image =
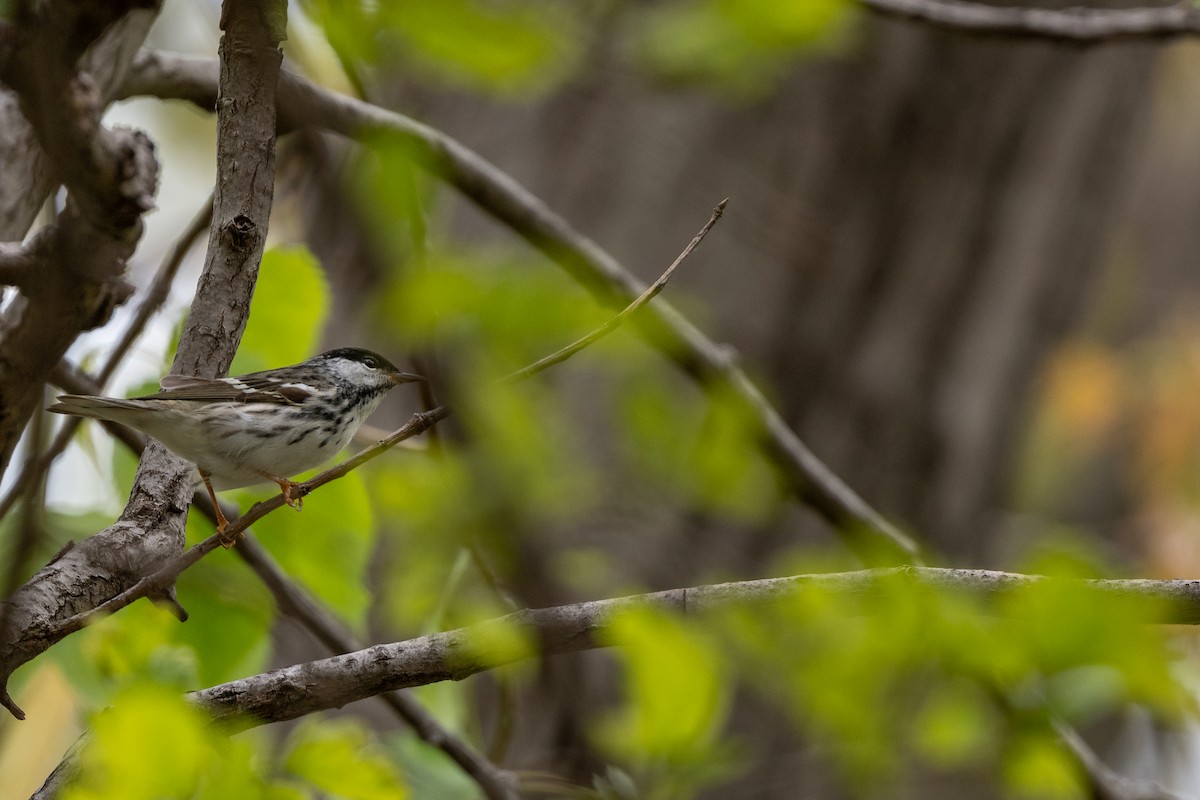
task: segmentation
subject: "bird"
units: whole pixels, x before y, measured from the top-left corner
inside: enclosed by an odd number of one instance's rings
[[[161,380],[158,393],[128,399],[68,394],[59,396],[51,412],[123,423],[156,439],[175,454],[193,463],[216,508],[218,534],[227,548],[235,542],[224,534],[228,524],[214,492],[272,482],[278,484],[287,505],[299,509],[303,503],[290,477],[322,464],[343,449],[391,388],[403,383],[426,380],[421,376],[399,370],[383,356],[366,349],[347,347],[324,352],[298,364],[232,377],[212,378],[169,374]]]

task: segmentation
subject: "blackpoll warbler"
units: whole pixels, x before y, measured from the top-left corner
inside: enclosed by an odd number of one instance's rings
[[[360,348],[342,348],[321,354],[295,365],[233,377],[213,379],[176,375],[163,377],[159,393],[128,399],[63,394],[49,411],[119,422],[144,432],[196,466],[217,510],[217,532],[223,536],[227,522],[213,492],[271,481],[278,484],[288,505],[299,509],[302,498],[291,496],[296,484],[287,478],[323,463],[346,445],[389,390],[400,383],[423,380],[420,376],[400,371],[381,355]]]

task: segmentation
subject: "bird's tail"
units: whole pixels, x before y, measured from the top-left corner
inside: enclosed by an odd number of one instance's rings
[[[121,399],[95,396],[73,395],[62,395],[57,398],[58,402],[46,409],[51,412],[114,421],[123,421],[128,412],[138,410],[139,406],[133,402]]]

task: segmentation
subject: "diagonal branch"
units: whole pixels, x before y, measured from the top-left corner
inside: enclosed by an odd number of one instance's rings
[[[647,288],[607,252],[575,230],[569,223],[503,171],[446,134],[404,116],[321,88],[302,78],[282,72],[279,89],[281,132],[303,127],[325,128],[356,139],[380,133],[401,141],[415,152],[419,164],[453,185],[476,204],[554,260],[603,302],[623,307]],[[868,563],[901,563],[919,560],[917,544],[889,522],[845,484],[808,449],[738,365],[730,349],[713,342],[668,303],[652,303],[640,317],[649,340],[680,367],[702,383],[725,387],[752,416],[764,450],[779,466],[795,494],[836,527],[845,542]],[[147,95],[188,100],[204,108],[212,108],[215,73],[212,61],[144,51],[137,57],[122,96]]]
[[[67,618],[54,621],[30,632],[32,636],[53,643],[99,619],[124,608],[142,597],[157,598],[173,586],[177,577],[223,543],[243,533],[255,522],[285,505],[284,495],[278,494],[255,504],[244,514],[231,521],[223,533],[216,533],[199,542],[152,573],[146,575],[128,588],[97,605]],[[298,483],[291,491],[292,499],[302,498],[324,485],[341,477],[402,441],[424,432],[450,413],[444,406],[428,412],[416,412],[406,424],[375,445],[302,483]]]

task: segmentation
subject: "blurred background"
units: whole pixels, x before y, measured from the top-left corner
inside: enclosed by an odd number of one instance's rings
[[[1200,567],[1200,224],[1200,49],[1194,42],[1132,39],[1082,46],[1043,39],[977,35],[874,14],[847,0],[702,0],[556,3],[440,0],[368,5],[320,0],[290,5],[285,68],[432,124],[497,164],[648,283],[665,268],[725,196],[729,210],[662,296],[732,351],[809,447],[866,500],[952,567],[1019,568],[1046,542],[1070,543],[1104,574],[1194,578]],[[411,163],[410,152],[382,140],[368,148],[308,130],[281,138],[272,242],[236,372],[290,363],[328,346],[365,345],[432,376],[438,399],[461,411],[425,450],[392,454],[309,499],[302,515],[271,516],[257,534],[289,571],[368,641],[392,641],[525,607],[853,565],[825,524],[790,498],[769,462],[748,443],[749,423],[719,397],[707,394],[631,331],[622,331],[526,386],[492,389],[491,380],[565,344],[612,314],[519,238]],[[554,776],[562,796],[651,797],[1080,796],[1079,784],[1020,773],[1020,749],[994,731],[963,756],[940,761],[900,747],[892,782],[858,781],[861,766],[759,691],[724,690],[687,757],[621,748],[638,739],[618,709],[632,657],[590,651],[422,692],[430,706],[512,769]],[[0,721],[0,774],[21,776],[0,797],[23,797],[46,776],[80,728],[79,712],[107,704],[130,676],[176,675],[191,689],[324,655],[306,631],[273,613],[269,597],[242,566],[219,552],[181,580],[181,598],[194,620],[181,627],[145,604],[71,639],[17,674],[29,722]],[[108,120],[146,128],[159,147],[163,184],[130,277],[143,287],[212,188],[215,119],[194,107],[144,98],[114,105]],[[123,505],[134,462],[88,425],[46,484],[44,563],[64,541],[101,528]],[[1085,721],[1113,767],[1184,789],[1195,787],[1195,743],[1175,725],[1168,733],[1127,694],[1116,692]],[[372,731],[415,797],[472,797],[472,788],[367,700],[342,714]],[[111,388],[113,395],[148,389],[163,372],[203,259],[199,246]],[[213,57],[219,5],[167,0],[149,46]],[[70,356],[85,366],[101,360],[129,317],[129,305],[106,328],[80,338]],[[320,736],[305,723],[259,732],[267,752],[301,752]],[[1162,645],[1173,678],[1189,684],[1192,635],[1184,630]],[[419,401],[397,391],[373,423],[398,426]],[[948,740],[960,743],[989,726],[972,715]]]

